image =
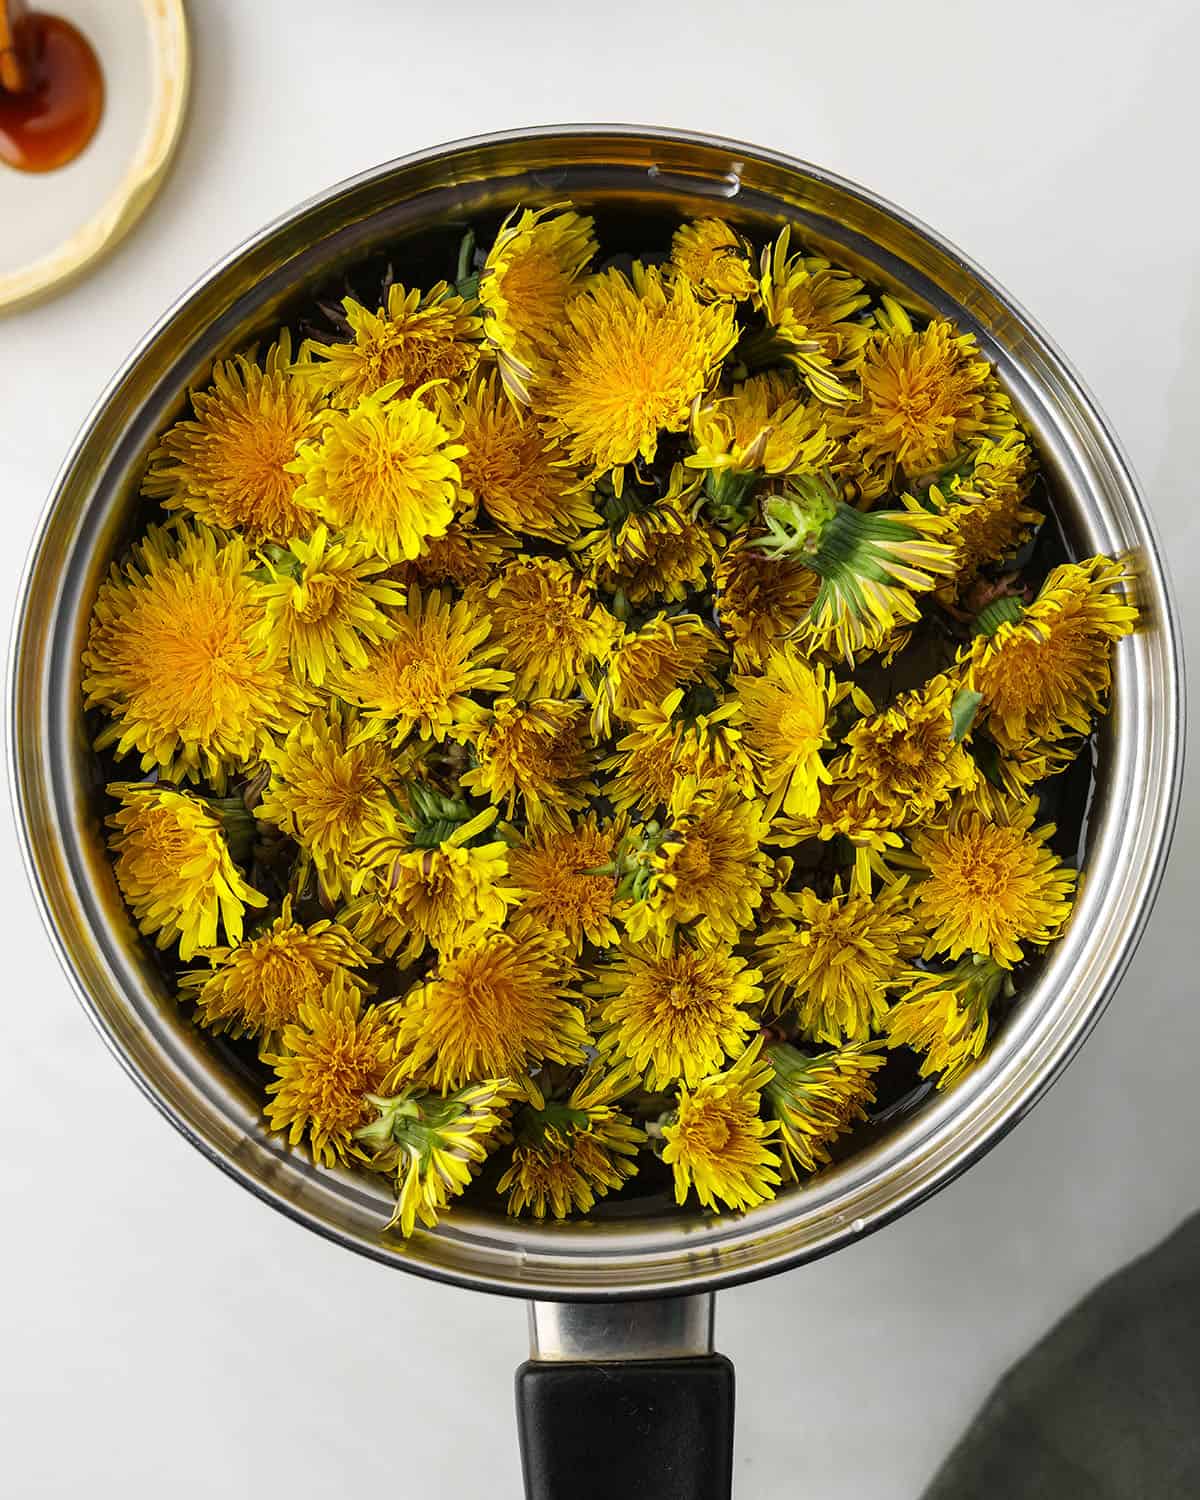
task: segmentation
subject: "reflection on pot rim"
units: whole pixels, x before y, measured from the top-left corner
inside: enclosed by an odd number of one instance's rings
[[[759,1276],[826,1252],[905,1211],[969,1165],[1031,1106],[1064,1066],[1099,1016],[1131,956],[1161,878],[1179,797],[1184,715],[1178,631],[1158,546],[1128,467],[1102,417],[1058,353],[994,283],[936,236],[872,195],[817,168],[736,143],[629,127],[563,127],[462,141],[379,167],[296,209],[234,252],[176,304],[118,374],[87,423],[55,485],[21,591],[11,664],[10,753],[18,818],[31,875],[56,946],[93,1020],[140,1086],[191,1141],[250,1190],[314,1230],[375,1258],[448,1281],[531,1297],[625,1297],[695,1290]],[[974,330],[1028,423],[1066,511],[1063,519],[1080,549],[1131,554],[1144,628],[1116,652],[1113,711],[1106,726],[1083,893],[1073,922],[979,1070],[879,1142],[815,1180],[744,1216],[640,1215],[561,1225],[518,1224],[467,1211],[407,1245],[386,1234],[387,1193],[351,1174],[320,1171],[261,1130],[257,1102],[224,1069],[163,988],[120,903],[100,837],[78,709],[78,657],[96,585],[127,530],[144,453],[215,359],[254,339],[294,294],[407,232],[527,201],[568,196],[586,204],[627,202],[678,216],[715,211],[759,226],[790,218],[803,240]]]

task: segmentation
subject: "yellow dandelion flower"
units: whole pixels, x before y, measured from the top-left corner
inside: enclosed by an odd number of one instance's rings
[[[434,381],[457,381],[469,374],[479,360],[481,325],[475,303],[453,294],[447,283],[441,281],[424,293],[395,282],[387,290],[386,306],[373,313],[349,296],[342,302],[350,340],[331,342],[306,341],[305,352],[318,357],[307,373],[312,383],[325,392],[330,405],[347,410],[388,384],[405,397]]]
[[[896,876],[885,859],[903,846],[901,835],[894,830],[895,815],[890,808],[876,801],[848,773],[848,759],[844,754],[830,765],[830,781],[821,784],[817,811],[809,817],[776,817],[769,831],[770,842],[786,847],[811,840],[828,843],[836,839],[845,841],[853,850],[854,862],[851,878],[851,891],[869,895],[876,878],[890,884]]]
[[[982,1054],[988,1038],[990,1006],[1011,982],[1004,968],[990,959],[969,954],[945,974],[913,970],[889,1011],[884,1024],[889,1047],[907,1046],[922,1054],[921,1077],[939,1074],[937,1086],[941,1090],[961,1080]]]
[[[676,688],[701,682],[715,688],[717,680],[711,669],[727,655],[723,643],[697,615],[688,613],[674,615],[658,614],[635,631],[622,630],[604,663],[598,683],[584,686],[592,700],[592,733],[599,739],[609,734],[614,718],[628,721],[629,715],[648,704],[658,704]]]
[[[615,944],[619,938],[612,920],[616,886],[614,875],[596,873],[612,862],[620,828],[612,824],[601,826],[593,813],[560,829],[545,829],[510,849],[508,859],[511,877],[523,894],[520,908],[540,925],[564,935],[576,955],[587,941],[603,949]]]
[[[271,777],[254,815],[295,839],[314,867],[322,890],[329,900],[337,900],[348,890],[352,859],[362,846],[398,829],[395,799],[401,785],[402,769],[378,739],[363,737],[356,713],[332,700],[297,725],[281,743],[272,746],[266,755]]]
[[[867,1118],[866,1107],[875,1101],[873,1075],[886,1061],[879,1042],[855,1042],[815,1055],[807,1055],[784,1043],[768,1045],[765,1054],[775,1072],[763,1090],[767,1112],[780,1123],[779,1143],[785,1166],[794,1179],[801,1172],[814,1172],[831,1161],[828,1145]]]
[[[333,686],[340,695],[363,710],[364,721],[398,747],[415,730],[422,739],[440,741],[458,729],[481,722],[485,712],[470,695],[482,692],[504,692],[511,684],[511,674],[491,666],[504,648],[488,640],[491,629],[488,619],[467,601],[451,604],[447,595],[437,590],[425,594],[417,587],[411,588],[405,610],[390,616],[396,633],[370,651],[364,667],[339,674]]]
[[[456,588],[473,600],[492,581],[515,545],[515,539],[480,530],[459,520],[452,524],[443,536],[427,539],[418,557],[395,564],[388,574],[405,587],[417,586],[424,590]]]
[[[672,739],[677,777],[693,777],[700,783],[719,782],[727,785],[745,797],[754,797],[758,790],[758,778],[751,752],[745,737],[744,708],[739,698],[716,699],[711,710],[700,713],[686,703],[684,689],[675,689],[658,707],[632,714],[631,721],[635,733],[669,735]]]
[[[532,385],[548,374],[548,355],[559,337],[568,296],[597,249],[592,220],[559,204],[538,210],[515,209],[502,224],[479,276],[478,295],[485,321],[486,334],[506,390],[520,404],[529,404]]]
[[[721,1204],[736,1210],[747,1210],[774,1197],[780,1182],[780,1160],[772,1146],[778,1132],[778,1123],[760,1118],[761,1091],[771,1078],[772,1069],[756,1040],[727,1071],[710,1075],[693,1088],[681,1088],[676,1110],[661,1127],[665,1142],[662,1158],[673,1169],[676,1202],[682,1206],[693,1187],[701,1205],[720,1212]]]
[[[418,1220],[429,1228],[435,1227],[442,1212],[466,1189],[491,1151],[505,1136],[510,1105],[519,1090],[507,1079],[485,1079],[444,1096],[422,1088],[408,1088],[391,1097],[369,1096],[368,1103],[377,1114],[374,1120],[355,1131],[355,1138],[370,1155],[370,1166],[396,1177],[397,1204],[388,1228],[398,1227],[405,1239],[413,1234]]]
[[[679,1081],[692,1088],[721,1067],[726,1057],[738,1056],[759,1024],[746,1009],[762,1001],[761,975],[725,945],[697,950],[685,942],[664,950],[655,944],[626,941],[593,971],[595,978],[584,990],[598,1001],[597,1023],[601,1050],[634,1067],[651,1090],[666,1090]]]
[[[780,371],[770,370],[735,384],[731,393],[695,406],[691,428],[696,451],[684,461],[688,467],[707,470],[727,470],[737,474],[761,473],[777,477],[800,471],[816,473],[828,465],[837,448],[829,436],[824,409],[806,402],[799,387]]]
[[[515,1218],[526,1212],[541,1220],[549,1215],[561,1220],[573,1212],[586,1213],[611,1190],[618,1189],[636,1172],[634,1140],[621,1143],[627,1146],[628,1155],[615,1154],[605,1141],[591,1132],[574,1130],[561,1135],[549,1133],[538,1143],[519,1140],[513,1149],[512,1162],[497,1184],[497,1191],[508,1194],[506,1211]],[[630,1125],[623,1127],[632,1133],[636,1130]]]
[[[1007,970],[1024,958],[1023,944],[1044,945],[1060,935],[1071,911],[1077,872],[1065,867],[1046,845],[1056,829],[1053,824],[1033,827],[1037,812],[1035,803],[1007,801],[990,817],[970,807],[955,806],[945,824],[914,831],[911,854],[923,876],[915,890],[916,909],[930,934],[923,951],[926,959],[944,953],[954,961],[967,952],[990,957]]]
[[[852,663],[856,656],[880,650],[890,642],[898,628],[920,621],[920,611],[914,596],[934,590],[939,578],[953,574],[956,564],[954,548],[945,541],[949,524],[941,517],[918,507],[861,512],[842,500],[834,482],[827,476],[795,476],[781,495],[770,497],[763,508],[769,534],[758,544],[773,557],[798,559],[820,576],[820,585],[809,613],[792,632],[809,649],[831,651]]]
[[[398,396],[394,386],[384,386],[346,412],[326,411],[320,437],[303,445],[289,468],[301,479],[294,501],[391,563],[417,557],[428,539],[444,536],[462,499],[459,461],[465,450],[457,439],[461,426],[444,405],[436,412],[421,399],[421,391],[410,397]]]
[[[320,429],[319,401],[300,373],[293,373],[290,336],[285,328],[260,365],[252,358],[241,356],[215,364],[211,389],[191,393],[194,416],[170,427],[151,454],[142,492],[172,510],[186,510],[213,527],[240,532],[251,545],[264,541],[284,543],[309,529],[311,517],[295,500],[298,478],[288,469],[300,444],[313,438]]]
[[[598,529],[580,540],[597,587],[609,593],[620,593],[635,604],[650,600],[681,601],[690,590],[704,587],[707,571],[716,561],[715,543],[719,534],[706,524],[665,501],[648,510],[628,515],[615,526]]]
[[[686,279],[669,284],[658,269],[634,265],[631,280],[616,268],[597,275],[567,306],[560,333],[554,379],[542,394],[542,403],[572,460],[596,475],[611,472],[619,490],[624,467],[639,457],[653,462],[661,433],[685,430],[693,402],[705,392],[717,368],[737,340],[732,303],[702,304]]]
[[[656,707],[629,712],[630,731],[618,741],[615,751],[601,762],[601,769],[612,773],[604,792],[616,808],[651,815],[670,802],[684,777],[702,784],[721,782],[744,797],[753,797],[759,788],[756,772],[743,735],[741,702],[734,698],[718,704],[711,712],[680,715],[685,693],[677,688]]]
[[[748,343],[745,354],[752,364],[760,356],[782,355],[792,364],[817,400],[840,406],[852,400],[855,393],[849,380],[870,334],[865,324],[852,320],[870,303],[861,280],[817,257],[790,254],[790,227],[785,226],[772,246],[763,250],[757,299],[768,325],[765,335]]]
[[[733,687],[739,696],[746,723],[745,734],[766,798],[766,816],[773,817],[780,807],[791,817],[812,817],[820,806],[820,785],[831,778],[820,754],[829,744],[827,722],[837,684],[822,666],[810,666],[789,642],[771,649],[760,675],[733,677]]]
[[[907,883],[901,878],[875,896],[856,890],[844,892],[839,880],[828,900],[811,890],[777,893],[774,899],[782,920],[760,935],[757,942],[769,999],[778,1011],[794,1011],[804,1035],[818,1042],[864,1041],[886,1013],[888,991],[898,983],[906,965],[922,948],[922,934],[915,926]]]
[[[1003,751],[985,734],[972,741],[981,772],[987,769],[963,795],[963,801],[989,816],[1002,816],[1008,798],[1027,800],[1037,783],[1065,771],[1080,754],[1083,742],[1078,736],[1051,742],[1033,741],[1021,749]]]
[[[285,1133],[293,1147],[306,1139],[315,1163],[330,1166],[364,1155],[353,1134],[373,1113],[370,1096],[378,1093],[392,1063],[396,1045],[395,1029],[379,1006],[362,1009],[362,991],[340,970],[335,970],[319,1000],[303,1000],[296,1020],[284,1027],[279,1050],[263,1059],[276,1073],[266,1092],[273,1096],[265,1111],[270,1129]]]
[[[688,280],[703,301],[744,301],[756,291],[758,281],[750,265],[751,249],[747,242],[724,221],[712,217],[686,222],[675,231],[672,241],[671,266],[674,271]]]
[[[533,557],[510,563],[489,588],[487,608],[493,634],[515,678],[515,692],[552,697],[571,693],[585,681],[592,665],[606,657],[618,635],[618,623],[596,599],[587,583],[568,563],[555,558]]]
[[[972,789],[981,778],[975,762],[965,748],[954,717],[959,684],[942,674],[915,691],[903,694],[891,705],[858,721],[844,735],[849,757],[844,772],[872,801],[892,809],[895,827],[927,818],[955,793]]]
[[[122,569],[114,565],[99,592],[82,661],[85,707],[102,707],[111,719],[95,743],[98,750],[113,745],[118,757],[137,751],[143,771],[156,770],[172,781],[205,779],[223,793],[228,772],[254,763],[275,734],[294,722],[303,702],[284,662],[264,652],[255,634],[263,609],[262,587],[247,575],[249,557],[245,543],[237,536],[222,543],[210,529],[174,523],[169,529],[151,526]]]
[[[301,1005],[307,1002],[317,1004],[336,970],[343,972],[347,985],[368,992],[371,987],[363,976],[351,972],[376,962],[343,926],[324,919],[306,926],[293,920],[291,897],[285,897],[280,916],[260,934],[233,947],[210,948],[204,953],[210,967],[184,972],[179,979],[181,996],[194,1002],[199,1022],[217,1032],[268,1039],[277,1037],[285,1025],[298,1021]]]
[[[512,532],[564,542],[585,528],[596,524],[599,518],[588,497],[580,490],[575,472],[530,412],[506,398],[495,373],[471,383],[461,408],[463,455],[460,462],[462,488],[501,527]]]
[[[679,780],[668,807],[668,827],[654,835],[646,857],[634,874],[636,898],[622,914],[630,939],[666,941],[678,927],[691,925],[701,943],[736,942],[742,929],[750,925],[771,877],[766,856],[761,849],[767,825],[761,806],[730,786],[706,785],[687,775]]]
[[[771,557],[758,549],[761,538],[741,538],[731,544],[714,570],[714,588],[718,623],[731,644],[735,668],[742,672],[760,670],[771,650],[801,625],[815,601],[822,580],[802,562],[789,556]]]
[[[1033,457],[1023,433],[1014,429],[995,440],[985,439],[972,450],[965,468],[956,465],[951,474],[934,482],[928,490],[928,502],[951,523],[947,538],[957,550],[956,578],[946,592],[953,598],[977,578],[981,568],[1012,556],[1044,521],[1045,515],[1025,504],[1033,481]]]
[[[360,545],[330,540],[325,525],[319,525],[308,540],[293,538],[286,553],[267,556],[265,566],[270,578],[261,589],[266,611],[254,635],[265,647],[285,652],[296,679],[320,687],[337,667],[363,667],[367,660],[365,644],[377,644],[394,633],[394,627],[381,606],[403,606],[404,590],[392,581],[376,577],[387,566]]]
[[[265,907],[268,899],[249,885],[230,857],[220,817],[203,800],[159,785],[116,782],[105,789],[122,804],[118,811],[106,818],[118,885],[144,936],[154,936],[160,950],[178,940],[181,959],[190,960],[197,950],[216,946],[220,927],[231,944],[241,942],[245,907]]]
[[[358,937],[390,958],[399,954],[400,965],[412,964],[429,946],[442,956],[453,954],[480,933],[500,928],[522,893],[508,882],[510,856],[503,840],[478,845],[471,842],[496,820],[493,807],[460,826],[447,838],[430,847],[413,846],[407,839],[390,835],[359,850],[354,887],[363,893],[350,903],[341,917]]]
[[[624,1074],[607,1075],[593,1065],[564,1100],[546,1100],[540,1108],[526,1108],[516,1124],[511,1164],[497,1184],[498,1193],[508,1193],[507,1212],[515,1217],[527,1211],[537,1219],[566,1217],[571,1211],[589,1212],[597,1200],[622,1187],[637,1171],[636,1155],[647,1135],[614,1105],[629,1084]]]
[[[596,786],[588,779],[592,759],[584,737],[585,706],[542,697],[526,702],[500,697],[483,725],[471,735],[476,765],[461,777],[461,785],[476,796],[488,798],[511,817],[520,798],[529,827],[566,826],[572,813],[582,809]]]
[[[891,486],[897,468],[909,479],[945,465],[959,447],[981,436],[995,436],[1013,423],[1004,398],[996,386],[990,364],[981,356],[974,335],[958,333],[953,324],[939,318],[917,331],[902,306],[884,296],[881,325],[867,343],[860,366],[861,402],[849,411],[846,418],[850,450],[875,477],[869,493],[881,493]]]
[[[1102,556],[1055,568],[1047,578],[1036,600],[1025,609],[1014,599],[1000,599],[983,612],[976,626],[982,631],[962,654],[971,687],[981,694],[989,732],[1003,750],[1016,752],[1036,740],[1049,742],[1090,732],[1093,715],[1102,711],[1111,680],[1110,657],[1112,642],[1133,631],[1137,611],[1120,589],[1127,577],[1122,565]]]
[[[677,749],[676,726],[672,718],[659,710],[633,711],[631,731],[620,739],[613,753],[600,761],[600,771],[608,773],[604,785],[604,795],[618,811],[652,817],[669,804],[681,775],[676,762]]]
[[[484,1075],[517,1079],[535,1104],[543,1102],[539,1089],[528,1073],[539,1063],[582,1063],[589,1042],[563,939],[518,917],[506,931],[481,934],[453,956],[441,959],[428,978],[395,1007],[400,1043],[394,1080],[418,1077],[440,1090],[455,1089]]]

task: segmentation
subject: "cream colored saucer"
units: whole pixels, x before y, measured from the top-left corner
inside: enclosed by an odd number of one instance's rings
[[[42,174],[26,174],[0,163],[0,312],[18,307],[52,294],[108,252],[136,222],[156,193],[166,173],[182,127],[189,85],[189,48],[183,0],[45,0],[41,7],[75,24],[90,40],[101,62],[105,81],[105,110],[93,140],[75,161],[60,170]]]

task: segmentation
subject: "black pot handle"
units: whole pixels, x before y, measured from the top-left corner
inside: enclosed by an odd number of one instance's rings
[[[712,1297],[707,1296],[590,1304],[532,1304],[531,1317],[533,1356],[516,1375],[517,1414],[527,1500],[731,1500],[735,1371],[728,1359],[712,1352]]]

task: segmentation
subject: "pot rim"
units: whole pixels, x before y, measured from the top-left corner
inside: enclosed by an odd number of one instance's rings
[[[1055,345],[994,280],[946,239],[875,193],[812,164],[747,144],[698,133],[628,125],[565,125],[497,132],[457,140],[383,163],[314,195],[243,241],[188,287],[139,341],[91,410],[57,474],[31,544],[17,597],[8,663],[8,757],[15,818],[25,865],[51,942],[93,1024],[141,1090],[188,1140],[242,1185],[300,1224],[374,1259],[454,1284],[527,1297],[579,1300],[661,1296],[737,1284],[825,1254],[888,1222],[954,1179],[1014,1126],[1059,1075],[1095,1024],[1129,964],[1160,884],[1180,801],[1184,742],[1182,645],[1162,551],[1126,456],[1094,399]],[[597,139],[727,158],[735,175],[747,162],[788,174],[855,201],[949,260],[999,308],[1050,368],[1085,425],[1074,439],[1095,445],[1137,539],[1139,593],[1150,608],[1152,628],[1117,651],[1112,755],[1119,761],[1116,791],[1140,790],[1147,806],[1123,862],[1116,860],[1113,808],[1104,811],[1100,837],[1089,849],[1088,867],[1123,883],[1119,901],[1092,878],[1083,897],[1094,910],[1092,923],[1074,919],[1011,1025],[973,1074],[890,1136],[813,1182],[745,1215],[706,1219],[682,1214],[647,1230],[583,1224],[513,1228],[459,1210],[434,1233],[420,1233],[410,1246],[384,1235],[376,1201],[347,1174],[320,1173],[274,1141],[250,1138],[225,1099],[197,1115],[192,1093],[205,1071],[166,1051],[165,1032],[139,1014],[137,1035],[100,1007],[64,927],[75,886],[51,888],[43,841],[61,834],[41,774],[56,771],[55,749],[31,744],[28,731],[43,728],[27,701],[46,673],[30,602],[47,562],[47,541],[65,490],[116,398],[174,322],[210,286],[310,213],[403,171],[450,161],[467,153]],[[1151,741],[1140,740],[1149,661],[1157,667]],[[148,1048],[167,1073],[172,1093],[134,1055]],[[1071,1009],[1046,996],[1059,985],[1075,997]],[[1119,518],[1102,516],[1114,536]],[[72,937],[98,935],[84,924]]]

